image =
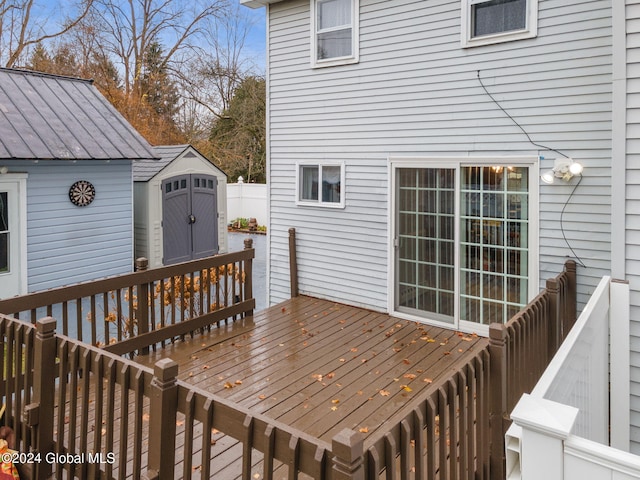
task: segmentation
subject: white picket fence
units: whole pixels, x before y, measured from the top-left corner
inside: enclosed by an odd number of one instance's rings
[[[627,283],[614,281],[605,276],[600,283],[571,331],[531,394],[523,396],[511,414],[513,423],[506,435],[507,480],[588,480],[640,479],[640,457],[629,453],[629,287]]]

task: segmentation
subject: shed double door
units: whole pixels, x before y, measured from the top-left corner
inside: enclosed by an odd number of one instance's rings
[[[217,179],[213,176],[201,174],[187,174],[169,178],[162,181],[163,255],[163,261],[165,265],[197,259],[216,254],[218,250],[217,205]]]

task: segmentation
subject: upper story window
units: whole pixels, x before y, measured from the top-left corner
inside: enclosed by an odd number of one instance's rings
[[[304,163],[298,165],[297,170],[298,195],[297,200],[298,205],[321,206],[340,208],[344,208],[344,195],[343,191],[344,179],[344,163]]]
[[[482,45],[535,37],[537,33],[537,22],[538,0],[462,0],[462,18],[461,39],[463,47]]]
[[[316,67],[353,63],[358,62],[358,22],[359,0],[311,0],[312,24],[312,65]]]

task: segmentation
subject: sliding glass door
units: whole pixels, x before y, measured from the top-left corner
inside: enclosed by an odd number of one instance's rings
[[[493,322],[505,322],[523,307],[532,295],[530,239],[530,183],[529,166],[489,165],[466,165],[460,162],[451,167],[394,167],[394,308],[398,312],[456,326],[467,324],[472,330],[474,325],[487,325]]]

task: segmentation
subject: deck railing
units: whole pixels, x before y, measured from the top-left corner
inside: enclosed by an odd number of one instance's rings
[[[490,339],[476,355],[411,403],[408,407],[380,428],[378,434],[368,437],[364,444],[363,464],[367,479],[385,478],[407,480],[411,478],[440,479],[505,479],[505,459],[504,436],[510,424],[509,413],[522,394],[531,391],[576,320],[576,266],[574,261],[567,261],[561,274],[547,282],[546,288],[533,301],[506,324],[491,324]]]
[[[349,433],[336,434],[331,445],[278,422],[176,379],[177,364],[169,359],[159,360],[152,370],[120,356],[55,333],[56,320],[49,317],[39,320],[35,327],[0,314],[0,331],[5,351],[0,394],[6,405],[5,424],[16,429],[18,452],[33,452],[33,462],[25,466],[27,476],[34,479],[57,478],[156,479],[191,478],[197,471],[199,478],[233,478],[252,479],[259,472],[259,478],[272,479],[276,474],[296,479],[301,472],[317,479],[332,478],[352,478],[352,460],[344,455],[352,453]]]
[[[47,478],[53,472],[57,477],[159,479],[190,478],[196,469],[202,478],[254,478],[255,472],[267,480],[281,474],[296,479],[301,472],[319,480],[410,479],[504,479],[504,440],[512,400],[531,389],[555,349],[573,321],[575,298],[575,264],[568,261],[563,272],[525,309],[505,325],[492,325],[490,340],[481,341],[472,358],[438,381],[365,440],[360,432],[345,430],[333,438],[331,445],[176,379],[177,365],[168,359],[157,362],[153,371],[120,356],[54,333],[57,322],[51,318],[38,321],[37,329],[0,314],[0,332],[3,336],[3,374],[0,395],[8,405],[5,423],[17,429],[19,450],[70,457],[84,454],[81,462],[41,462],[34,464],[35,478]],[[147,286],[158,280],[143,276]],[[515,381],[519,374],[527,381]],[[195,271],[206,268],[198,264]]]
[[[585,478],[640,478],[640,458],[629,453],[629,316],[630,288],[627,282],[604,277],[594,291],[573,328],[530,394],[522,396],[512,413],[514,424],[507,433],[507,479],[534,478],[549,478],[573,480]]]
[[[35,323],[38,318],[50,315],[58,320],[57,330],[65,335],[119,354],[137,351],[147,354],[149,346],[162,345],[166,342],[228,319],[252,316],[255,305],[252,290],[252,260],[254,256],[251,239],[246,239],[245,250],[155,269],[147,270],[147,259],[136,260],[137,272],[86,283],[0,300],[0,313]]]

